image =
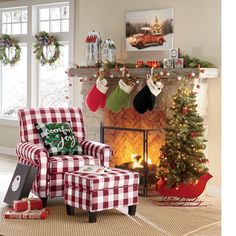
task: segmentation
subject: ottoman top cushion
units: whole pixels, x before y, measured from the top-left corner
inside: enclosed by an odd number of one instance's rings
[[[70,186],[72,187],[81,189],[89,191],[93,191],[97,190],[106,189],[117,188],[127,186],[138,185],[139,183],[139,173],[121,169],[115,168],[109,168],[109,171],[105,172],[101,174],[81,173],[77,171],[73,172],[69,172],[65,174],[65,184],[68,188]]]

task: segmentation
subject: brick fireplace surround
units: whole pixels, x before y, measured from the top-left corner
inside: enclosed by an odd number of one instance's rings
[[[150,132],[148,139],[148,157],[151,161],[151,163],[156,165],[158,164],[159,150],[164,141],[164,133],[160,130],[165,127],[166,119],[169,115],[169,108],[172,104],[172,98],[179,85],[176,76],[160,80],[164,85],[162,92],[158,95],[154,109],[143,114],[139,114],[133,107],[133,100],[135,96],[146,84],[146,74],[151,71],[146,69],[142,73],[138,73],[139,82],[134,88],[131,93],[130,104],[127,109],[122,109],[119,113],[112,112],[107,108],[98,110],[97,112],[91,112],[85,103],[85,99],[88,93],[94,84],[96,80],[93,76],[96,71],[94,68],[88,69],[71,69],[69,72],[72,85],[74,80],[79,78],[75,76],[83,77],[94,78],[85,82],[81,82],[81,94],[83,99],[82,104],[85,126],[86,135],[90,140],[100,141],[100,122],[105,126],[140,129],[157,129],[161,132]],[[110,165],[115,166],[132,161],[131,155],[139,155],[143,156],[142,133],[136,132],[113,130],[107,129],[104,134],[104,142],[110,145],[113,150],[113,156]],[[189,79],[188,86],[192,89],[197,92],[197,96],[198,110],[204,120],[204,125],[206,129],[206,136],[207,134],[207,79],[198,77],[205,77],[196,75],[197,78]],[[116,87],[119,80],[118,76],[113,78],[106,78],[108,82],[109,88],[107,93],[107,97]],[[189,69],[182,69],[181,75],[189,74]],[[199,90],[196,85],[201,85]]]

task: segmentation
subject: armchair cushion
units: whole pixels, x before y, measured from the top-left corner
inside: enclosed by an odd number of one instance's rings
[[[80,168],[85,165],[100,165],[101,163],[99,158],[94,158],[93,156],[85,155],[61,155],[59,156],[54,156],[49,158],[49,174],[55,174],[69,172],[77,171]]]
[[[73,132],[71,126],[69,122],[63,122],[61,123],[52,123],[40,124],[36,123],[35,126],[38,131],[40,136],[44,142],[44,146],[48,149],[49,156],[54,156],[70,154],[74,155],[82,153],[82,149]]]

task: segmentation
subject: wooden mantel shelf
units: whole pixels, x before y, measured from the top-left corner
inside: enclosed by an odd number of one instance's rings
[[[161,76],[161,78],[174,79],[178,78],[177,77],[177,76],[186,77],[193,72],[196,74],[192,77],[195,78],[210,79],[219,78],[219,77],[220,72],[218,68],[200,68],[203,69],[204,73],[198,72],[200,71],[196,68],[173,68],[169,69],[163,68],[157,68],[153,70],[155,75],[156,75],[166,71],[169,72],[169,76]],[[97,71],[98,73],[98,68],[91,67],[87,68],[85,67],[81,67],[83,68],[69,68],[68,71],[68,76],[71,77],[96,77]],[[130,75],[135,77],[142,78],[146,78],[146,74],[150,74],[150,68],[127,68]],[[116,70],[117,69],[109,69],[109,74],[114,76],[112,77],[116,78],[121,77],[121,72]]]

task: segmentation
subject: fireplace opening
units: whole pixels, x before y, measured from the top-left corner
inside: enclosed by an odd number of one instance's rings
[[[160,140],[163,140],[163,134],[162,129],[152,129],[130,128],[110,126],[104,126],[101,122],[100,131],[100,140],[102,143],[106,143],[110,145],[113,151],[113,157],[110,163],[110,166],[113,167],[125,169],[138,172],[140,174],[139,195],[142,196],[152,196],[157,195],[156,187],[157,177],[157,168],[159,161]]]

